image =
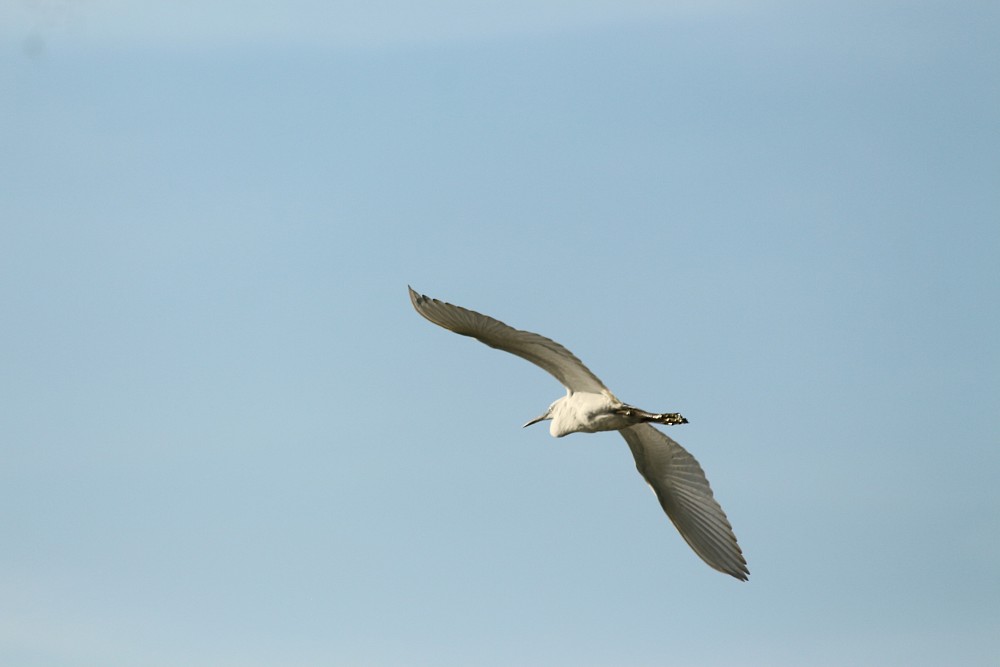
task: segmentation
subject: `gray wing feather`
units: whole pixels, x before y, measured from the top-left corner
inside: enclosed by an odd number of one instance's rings
[[[417,312],[431,322],[458,334],[472,337],[489,346],[506,351],[530,361],[551,374],[570,391],[592,392],[596,393],[609,392],[600,380],[570,351],[558,343],[538,334],[515,329],[491,317],[419,294],[410,287],[409,292],[412,303]]]
[[[638,424],[619,430],[633,453],[638,470],[654,491],[663,509],[690,547],[712,568],[744,581],[748,579],[749,571],[728,519],[713,495],[710,485],[700,465],[694,457],[676,442],[649,424]]]

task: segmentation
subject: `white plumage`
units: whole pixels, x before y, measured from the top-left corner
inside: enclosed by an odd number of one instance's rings
[[[619,431],[631,449],[638,470],[654,491],[663,509],[690,547],[712,568],[742,580],[748,580],[749,571],[727,517],[715,499],[702,469],[694,457],[676,442],[650,424],[669,425],[687,423],[678,413],[650,413],[625,404],[615,397],[581,361],[562,345],[535,333],[515,329],[493,318],[419,294],[410,288],[410,297],[416,311],[430,321],[453,332],[475,338],[485,344],[517,355],[546,370],[564,385],[568,394],[552,403],[546,412],[524,426],[551,419],[550,433],[557,438],[575,432]]]

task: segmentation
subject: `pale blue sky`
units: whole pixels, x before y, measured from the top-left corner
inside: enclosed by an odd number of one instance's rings
[[[597,2],[65,2],[6,2],[0,10],[0,293],[5,312],[0,367],[0,664],[27,667],[467,666],[994,666],[1000,654],[1000,425],[1000,11],[994,2]],[[625,400],[651,410],[682,411],[692,422],[670,432],[701,460],[750,562],[746,585],[704,566],[669,525],[615,433],[551,439],[543,426],[520,430],[563,390],[531,365],[434,327],[411,311],[405,285],[562,341]]]

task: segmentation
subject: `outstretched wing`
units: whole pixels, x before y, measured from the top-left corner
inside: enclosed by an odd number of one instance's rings
[[[710,567],[744,581],[748,579],[749,571],[728,519],[714,497],[708,481],[701,467],[694,457],[676,442],[650,424],[638,424],[619,430],[633,452],[638,471],[652,488],[665,512],[688,544]]]
[[[410,297],[416,311],[430,321],[453,332],[474,338],[489,346],[509,352],[530,361],[550,373],[571,392],[588,392],[599,393],[608,391],[601,381],[574,355],[559,343],[534,333],[515,329],[491,317],[422,295],[409,288]]]

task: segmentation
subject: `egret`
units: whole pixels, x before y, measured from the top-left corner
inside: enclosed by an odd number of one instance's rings
[[[749,570],[727,517],[716,500],[701,466],[691,454],[652,424],[671,425],[688,423],[679,413],[651,413],[623,403],[574,355],[559,343],[538,334],[513,328],[491,317],[422,295],[409,288],[410,299],[417,312],[431,322],[458,334],[472,337],[487,345],[524,358],[553,375],[566,389],[566,395],[553,402],[543,414],[527,422],[524,427],[550,419],[550,433],[554,438],[577,432],[619,431],[631,449],[638,471],[653,490],[661,506],[686,542],[702,560],[714,569],[744,581],[748,580]]]

